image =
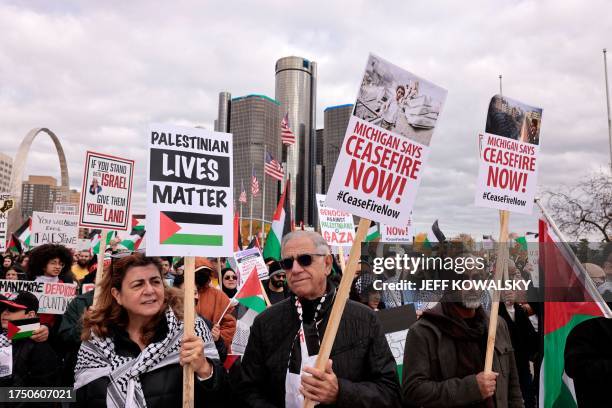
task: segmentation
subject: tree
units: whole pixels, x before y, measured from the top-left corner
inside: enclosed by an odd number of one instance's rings
[[[596,235],[602,238],[604,242],[612,242],[612,177],[604,170],[592,174],[576,184],[562,187],[555,191],[546,191],[547,206],[559,228],[571,238],[576,240],[590,236]]]

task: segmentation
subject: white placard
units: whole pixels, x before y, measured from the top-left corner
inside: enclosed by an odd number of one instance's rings
[[[36,281],[12,280],[0,280],[0,294],[10,298],[20,291],[26,291],[35,295],[39,301],[39,306],[38,313],[51,314],[64,314],[69,303],[77,294],[78,284],[53,283]]]
[[[261,281],[269,278],[268,269],[264,261],[262,254],[258,248],[251,248],[246,250],[235,252],[234,257],[238,271],[238,285],[241,286],[245,282],[249,275],[253,271],[253,267],[257,269],[258,276]]]
[[[327,194],[326,204],[330,207],[344,210],[352,214],[389,225],[403,227],[412,209],[429,151],[429,144],[440,113],[444,104],[447,91],[374,55],[370,54],[353,113],[350,119],[340,153]]]
[[[127,230],[129,221],[134,162],[133,160],[88,151],[86,156],[81,198],[79,226],[83,227],[118,230]]]
[[[59,214],[42,212],[34,212],[32,216],[32,228],[30,245],[34,247],[45,244],[59,244],[74,249],[78,249],[78,217],[74,215]]]
[[[480,164],[475,199],[475,205],[526,214],[531,214],[537,187],[538,156],[540,148],[540,133],[542,114],[542,109],[496,94],[490,101],[484,135],[479,135]]]
[[[14,208],[14,200],[11,198],[9,193],[0,193],[0,253],[4,253],[7,248],[8,234],[7,236],[8,222],[8,212]]]
[[[153,124],[149,131],[149,157],[147,177],[147,206],[146,221],[147,241],[146,254],[156,256],[197,256],[216,257],[231,256],[233,252],[233,171],[232,167],[233,153],[231,134],[214,132],[203,129]]]
[[[78,215],[78,205],[73,203],[54,203],[53,210],[54,213],[73,215]]]
[[[318,207],[318,212],[321,234],[326,241],[331,246],[353,246],[355,231],[354,222],[352,214],[342,210],[332,208],[325,206],[326,195],[316,194],[316,200]]]
[[[403,227],[391,226],[393,225],[380,224],[381,242],[394,243],[412,243],[411,228],[411,219],[409,219],[407,224]]]

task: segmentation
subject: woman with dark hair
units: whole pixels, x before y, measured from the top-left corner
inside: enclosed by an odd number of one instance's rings
[[[73,259],[71,251],[67,248],[61,245],[51,244],[44,244],[32,250],[29,257],[28,270],[28,274],[31,280],[54,283],[74,283],[74,278],[70,270],[72,265]]]
[[[210,332],[200,318],[196,318],[195,335],[184,335],[183,318],[183,304],[180,292],[164,285],[160,261],[156,258],[148,258],[140,254],[134,254],[120,259],[102,279],[99,296],[95,307],[85,313],[83,321],[82,343],[79,351],[75,375],[75,388],[77,392],[77,405],[91,407],[170,407],[181,406],[183,375],[182,366],[188,364],[193,368],[195,375],[195,406],[218,406],[217,398],[224,378],[224,371],[217,361],[219,357]]]

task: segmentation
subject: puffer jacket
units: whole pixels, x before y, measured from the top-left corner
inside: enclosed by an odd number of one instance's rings
[[[333,362],[332,368],[338,379],[339,389],[337,403],[333,406],[354,408],[367,407],[386,407],[391,408],[400,406],[400,396],[396,365],[376,314],[364,305],[348,300],[337,333],[330,357]],[[285,407],[285,382],[291,348],[296,335],[300,327],[300,322],[292,297],[274,305],[257,316],[251,328],[248,344],[242,362],[242,374],[240,388],[242,401],[241,407]],[[323,320],[318,327],[319,340],[322,340],[332,307],[329,307],[323,315]]]
[[[183,369],[177,362],[140,375],[140,381],[148,408],[166,408],[182,406],[182,389]],[[208,361],[213,364],[213,375],[209,380],[201,381],[195,378],[195,386],[194,390],[195,406],[218,407],[224,407],[223,400],[227,397],[223,395],[226,385],[226,372],[217,359]],[[106,399],[109,377],[101,377],[76,390],[77,407],[90,408],[101,408],[106,407]],[[125,356],[137,357],[141,351],[137,344],[133,342],[125,331],[113,326],[112,332],[116,353]],[[167,335],[168,327],[163,319],[152,340],[153,342],[160,341]]]

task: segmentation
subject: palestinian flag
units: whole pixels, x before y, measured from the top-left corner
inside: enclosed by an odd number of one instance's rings
[[[443,242],[447,239],[440,229],[438,223],[436,219],[432,225],[431,230],[426,233],[420,233],[415,236],[415,243],[421,244],[423,248],[431,249],[434,243]]]
[[[281,256],[281,245],[282,237],[292,231],[291,224],[291,213],[289,199],[288,195],[290,191],[290,181],[288,179],[275,211],[270,231],[264,245],[263,254],[264,259],[269,258],[280,260]]]
[[[567,376],[564,370],[564,352],[567,338],[572,329],[580,323],[596,317],[612,317],[609,309],[601,297],[584,268],[571,250],[554,233],[552,226],[545,220],[541,219],[539,223],[540,263],[543,273],[545,300],[554,300],[544,302],[544,356],[540,373],[540,396],[539,406],[544,408],[577,407],[572,379]],[[567,301],[562,301],[564,294],[573,296]]]
[[[521,236],[523,237],[519,237],[515,238],[515,242],[518,243],[523,251],[527,251],[528,250],[528,246],[527,241],[525,236]]]
[[[172,211],[160,211],[159,227],[159,240],[160,244],[173,245],[184,245],[223,246],[223,235],[213,232],[219,230],[223,223],[223,216],[220,214],[210,214]]]
[[[90,247],[93,254],[98,254],[100,249],[100,245],[101,235],[102,231],[98,229],[95,229],[90,232],[89,236],[90,242]],[[108,248],[112,239],[116,236],[116,231],[111,230],[107,232],[106,243],[106,247]]]
[[[370,242],[381,238],[381,236],[379,226],[376,222],[372,221],[371,222],[370,227],[369,227],[364,241],[366,242]]]
[[[11,340],[17,340],[31,337],[34,331],[40,327],[40,318],[30,318],[28,319],[22,319],[8,322],[8,330],[7,337]]]
[[[132,229],[131,234],[127,238],[122,240],[118,245],[121,248],[128,251],[134,251],[138,250],[145,234],[145,216],[132,216]]]
[[[18,252],[20,253],[29,250],[30,246],[31,220],[31,216],[12,234],[8,245],[8,249],[12,252]]]
[[[249,275],[246,280],[233,299],[247,308],[247,310],[237,322],[236,326],[236,330],[231,347],[231,352],[237,354],[243,354],[247,344],[250,333],[250,328],[256,316],[266,309],[266,303],[264,299],[263,288],[259,280],[256,268],[254,268]]]

